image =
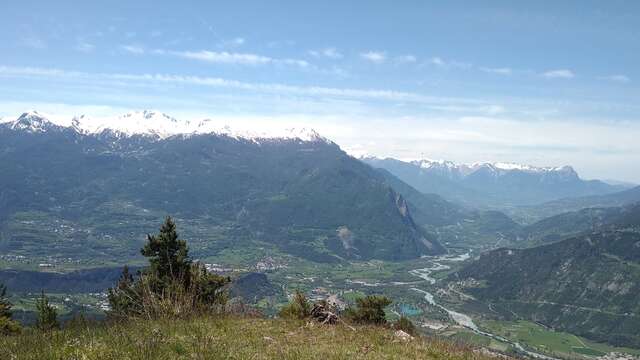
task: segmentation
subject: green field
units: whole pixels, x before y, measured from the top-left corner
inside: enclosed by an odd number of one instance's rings
[[[482,327],[489,332],[519,343],[529,349],[539,352],[559,357],[567,358],[584,357],[595,357],[604,355],[610,352],[621,352],[631,354],[636,356],[640,355],[640,350],[614,347],[600,343],[596,343],[574,335],[566,333],[553,331],[542,326],[528,321],[519,321],[513,322],[488,320],[481,322]]]

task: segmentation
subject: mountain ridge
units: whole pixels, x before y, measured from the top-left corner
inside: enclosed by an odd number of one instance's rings
[[[174,136],[188,136],[208,134],[258,141],[262,140],[295,139],[302,141],[317,141],[332,142],[311,128],[273,128],[268,131],[257,132],[246,129],[234,128],[227,124],[212,120],[207,118],[195,121],[185,120],[179,120],[166,114],[152,110],[132,111],[116,117],[91,117],[87,115],[80,115],[67,119],[60,118],[53,119],[46,115],[33,110],[22,114],[14,120],[3,118],[0,124],[9,127],[14,130],[20,130],[34,132],[42,132],[50,130],[56,130],[69,129],[83,135],[91,135],[110,134],[121,137],[129,137],[139,135],[160,139],[164,139]]]
[[[394,191],[375,170],[348,155],[334,143],[318,137],[305,140],[298,136],[272,139],[233,137],[228,134],[208,133],[162,137],[141,135],[125,136],[104,132],[82,133],[71,127],[58,126],[35,114],[26,113],[16,121],[0,124],[0,224],[21,228],[21,216],[44,218],[44,227],[29,226],[23,231],[0,231],[0,248],[24,252],[28,247],[44,240],[32,234],[42,232],[42,237],[61,247],[56,253],[78,256],[90,253],[114,255],[122,244],[116,241],[109,249],[98,246],[99,242],[126,236],[126,254],[136,254],[135,242],[124,226],[107,226],[114,219],[131,222],[138,231],[144,231],[151,217],[169,214],[195,221],[202,232],[195,244],[208,256],[228,248],[254,245],[258,242],[265,242],[285,252],[317,261],[335,262],[350,258],[407,259],[445,251],[434,237],[416,224],[403,197]],[[69,235],[59,235],[43,230],[68,221],[70,229],[89,227]],[[124,216],[124,209],[131,209],[135,215]]]
[[[610,185],[598,180],[583,180],[571,166],[549,167],[539,167],[510,163],[490,163],[458,164],[448,161],[421,160],[408,162],[390,158],[383,159],[364,156],[361,160],[376,168],[383,168],[423,193],[434,193],[442,196],[446,199],[469,207],[503,210],[518,206],[537,204],[570,196],[597,195],[619,191],[625,187]]]

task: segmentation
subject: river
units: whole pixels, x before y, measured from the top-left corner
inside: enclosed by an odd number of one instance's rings
[[[531,357],[546,360],[560,360],[543,354],[530,351],[526,349],[519,343],[505,338],[501,336],[484,331],[479,329],[470,316],[447,308],[437,302],[435,296],[428,291],[414,287],[410,289],[424,295],[425,300],[431,305],[439,308],[445,311],[455,323],[471,330],[476,333],[511,345],[519,351]],[[431,285],[435,285],[438,280],[431,276],[436,271],[448,270],[452,266],[442,263],[447,262],[457,262],[466,260],[470,258],[470,253],[459,255],[446,255],[434,257],[427,257],[431,262],[431,266],[425,268],[415,269],[408,272],[426,281]]]

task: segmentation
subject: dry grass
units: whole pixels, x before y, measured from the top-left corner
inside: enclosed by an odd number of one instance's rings
[[[403,342],[395,338],[391,330],[373,327],[359,327],[354,331],[344,326],[329,326],[313,325],[298,321],[229,317],[206,317],[188,320],[144,320],[108,325],[83,325],[49,333],[27,331],[21,335],[0,338],[0,359],[200,359],[483,359],[483,357],[466,348],[439,341],[420,339]]]

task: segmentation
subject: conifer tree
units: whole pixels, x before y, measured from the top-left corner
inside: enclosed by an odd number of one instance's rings
[[[11,311],[12,304],[11,304],[6,296],[6,291],[7,289],[5,285],[1,284],[0,285],[0,317],[5,318],[11,318]]]
[[[42,330],[50,330],[59,328],[59,323],[57,317],[57,311],[55,307],[50,304],[48,299],[42,290],[41,298],[37,301],[36,305],[38,313],[37,323],[37,327]]]
[[[6,293],[7,289],[5,285],[0,284],[0,335],[4,334],[8,334],[15,333],[20,331],[20,325],[16,322],[12,320],[12,316],[11,309],[12,305],[8,299]]]
[[[166,284],[173,279],[188,279],[191,262],[188,255],[188,248],[185,240],[180,240],[176,230],[176,226],[171,217],[167,217],[160,229],[159,235],[147,235],[147,242],[141,250],[142,255],[148,258],[150,263],[149,272],[157,277],[159,281]]]
[[[123,317],[139,311],[140,303],[140,295],[138,289],[136,289],[134,279],[129,270],[128,266],[124,265],[123,271],[115,288],[108,288],[108,299],[111,309],[110,314],[119,317]]]

